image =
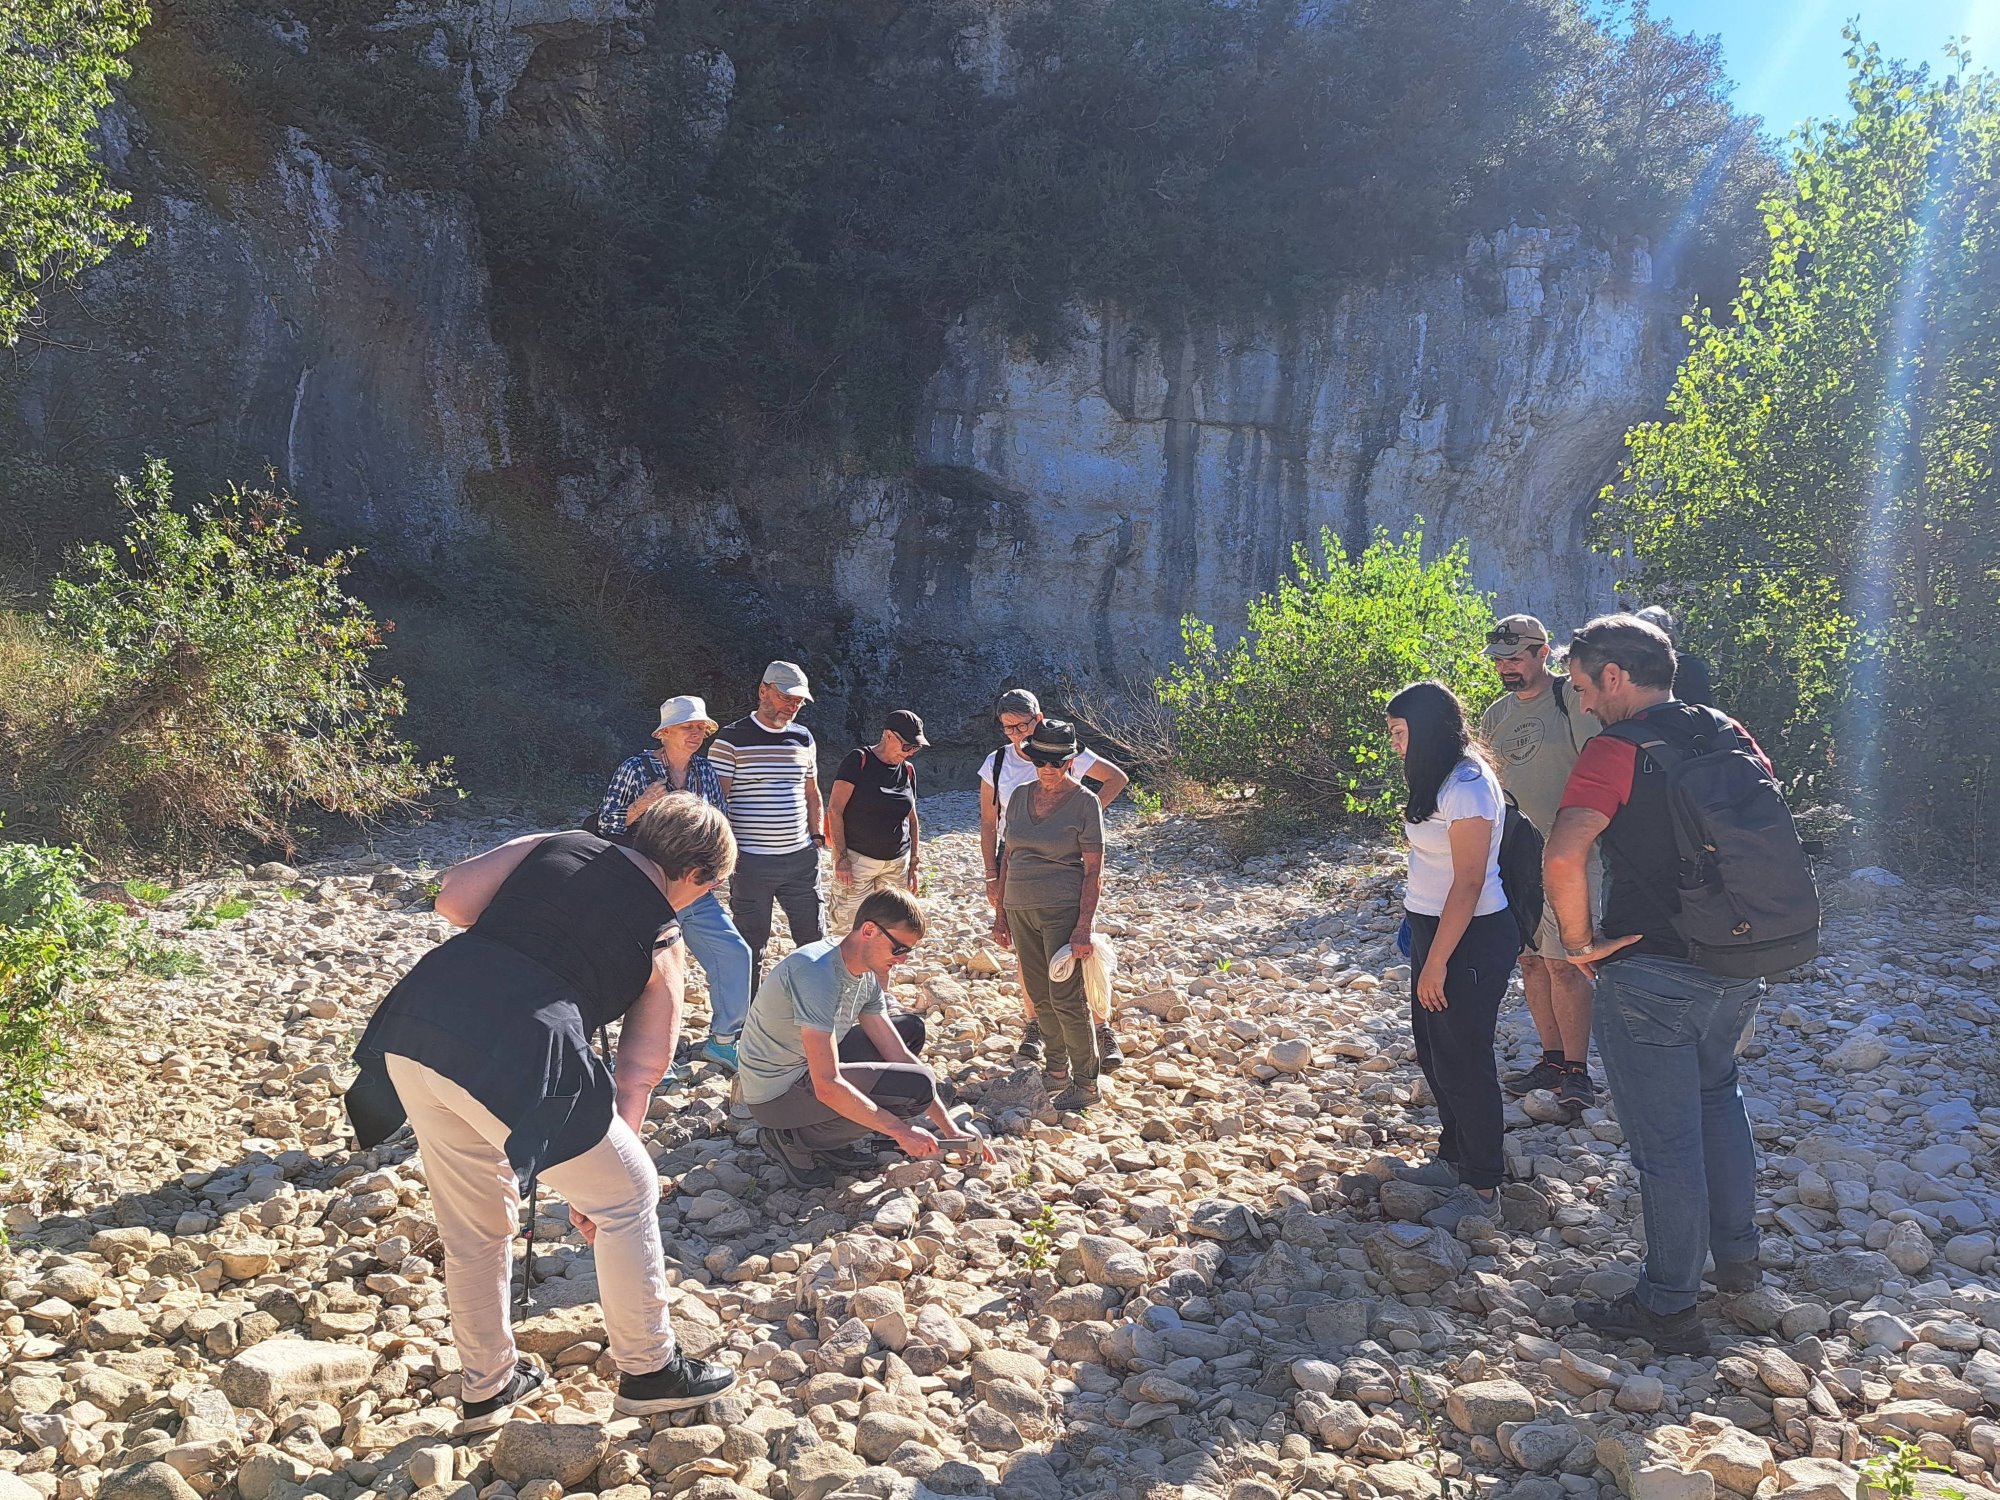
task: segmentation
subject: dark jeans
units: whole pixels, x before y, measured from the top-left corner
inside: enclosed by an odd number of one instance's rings
[[[1599,1051],[1624,1135],[1639,1175],[1648,1257],[1635,1295],[1651,1312],[1669,1314],[1695,1305],[1705,1256],[1712,1253],[1718,1266],[1748,1264],[1757,1258],[1761,1240],[1754,1221],[1755,1147],[1738,1081],[1736,1047],[1766,988],[1762,979],[1726,979],[1686,962],[1650,954],[1607,962],[1596,979],[1595,1008]]]
[[[752,995],[761,981],[765,951],[771,935],[773,899],[784,911],[794,944],[801,946],[822,937],[819,849],[809,844],[805,849],[787,855],[740,854],[731,882],[730,906],[735,925],[752,952]]]
[[[1520,949],[1519,931],[1511,911],[1503,910],[1473,919],[1448,960],[1444,987],[1448,1005],[1443,1011],[1430,1012],[1416,1000],[1416,983],[1426,961],[1440,919],[1415,912],[1407,913],[1412,931],[1411,974],[1411,1019],[1418,1061],[1441,1115],[1439,1157],[1457,1167],[1461,1182],[1476,1188],[1496,1188],[1504,1178],[1502,1101],[1494,1049],[1496,1018]]]
[[[935,1075],[928,1066],[888,1062],[858,1024],[842,1037],[837,1048],[840,1077],[868,1096],[874,1103],[905,1120],[923,1115],[937,1099]],[[812,1151],[834,1150],[871,1134],[870,1129],[839,1114],[816,1097],[809,1071],[778,1099],[751,1106],[753,1116],[760,1124],[795,1133],[797,1144]],[[920,1055],[926,1036],[922,1019],[903,1013],[892,1018],[895,1029],[912,1055]]]

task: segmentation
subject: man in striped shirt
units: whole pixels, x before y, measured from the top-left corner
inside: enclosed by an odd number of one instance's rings
[[[822,937],[819,851],[824,845],[824,809],[816,772],[816,746],[810,731],[793,721],[801,707],[812,700],[805,673],[796,663],[773,661],[758,686],[758,710],[721,728],[707,752],[718,774],[740,854],[731,886],[731,914],[753,953],[753,988],[761,978],[765,950],[771,933],[773,900],[783,908],[795,945],[802,946]]]

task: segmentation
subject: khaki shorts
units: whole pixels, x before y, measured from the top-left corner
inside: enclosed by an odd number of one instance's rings
[[[1567,962],[1567,957],[1552,903],[1545,902],[1541,921],[1535,935],[1534,952],[1542,958],[1558,962]],[[1591,913],[1594,921],[1602,912],[1603,881],[1601,860],[1593,857],[1588,868]]]

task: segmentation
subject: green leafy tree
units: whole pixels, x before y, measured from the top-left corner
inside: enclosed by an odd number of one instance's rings
[[[38,290],[49,281],[66,279],[99,262],[121,241],[143,239],[143,232],[121,219],[130,197],[105,185],[92,136],[100,113],[112,100],[110,82],[128,72],[124,56],[150,18],[143,0],[12,0],[0,14],[0,344],[12,345],[33,318]]]
[[[280,492],[235,489],[185,513],[173,507],[169,472],[154,460],[137,482],[120,481],[128,522],[120,544],[88,546],[55,584],[41,643],[49,666],[41,686],[0,701],[0,793],[31,829],[103,849],[125,846],[191,855],[210,852],[231,836],[286,843],[293,813],[309,806],[350,818],[413,806],[444,781],[443,767],[421,764],[393,728],[405,705],[400,683],[370,674],[384,628],[341,586],[350,558],[341,552],[314,559],[298,548],[293,502]]]
[[[82,893],[88,877],[83,858],[71,850],[0,841],[0,1133],[14,1128],[38,1109],[49,1075],[60,1060],[75,1022],[79,989],[107,948],[115,944],[119,922],[117,907],[88,900]]]
[[[1747,281],[1726,323],[1690,323],[1691,347],[1661,420],[1630,432],[1626,467],[1602,498],[1600,544],[1632,547],[1634,591],[1680,604],[1690,643],[1712,655],[1722,701],[1773,742],[1785,771],[1821,800],[1855,802],[1908,849],[1977,856],[2000,816],[1989,780],[2000,735],[2000,507],[1994,500],[2000,357],[2000,103],[1993,76],[1965,64],[1945,80],[1888,61],[1853,38],[1850,118],[1815,128],[1796,145],[1792,189],[1766,201],[1769,262]]]
[[[1437,679],[1454,689],[1474,710],[1497,691],[1482,648],[1492,622],[1491,597],[1473,586],[1464,541],[1426,563],[1421,532],[1408,532],[1399,540],[1382,533],[1354,560],[1331,531],[1322,531],[1317,559],[1303,544],[1294,549],[1292,573],[1249,605],[1245,637],[1220,648],[1213,626],[1191,617],[1181,623],[1185,659],[1155,685],[1173,720],[1177,770],[1204,784],[1252,786],[1291,807],[1329,819],[1387,816],[1397,800],[1400,782],[1387,741],[1383,710],[1392,694],[1414,680]]]

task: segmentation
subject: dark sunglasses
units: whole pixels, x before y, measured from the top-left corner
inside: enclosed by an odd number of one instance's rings
[[[1028,759],[1036,766],[1056,767],[1064,764],[1073,758],[1074,752],[1061,752],[1039,751],[1029,746],[1025,752]]]
[[[886,929],[878,926],[878,931],[886,938],[890,945],[892,956],[899,957],[906,955],[912,951],[917,944],[902,942]]]

